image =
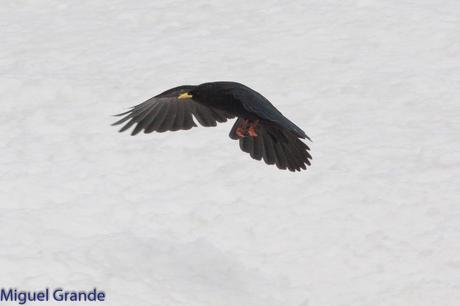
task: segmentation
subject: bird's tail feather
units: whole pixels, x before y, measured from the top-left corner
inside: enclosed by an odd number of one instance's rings
[[[309,152],[309,147],[299,139],[297,135],[290,131],[264,121],[260,121],[255,128],[256,136],[249,136],[239,137],[236,129],[244,123],[244,119],[239,118],[235,123],[229,135],[232,139],[239,140],[239,144],[242,151],[249,153],[252,158],[258,160],[263,160],[268,164],[275,164],[280,169],[287,169],[291,171],[299,171],[309,165],[312,158]]]

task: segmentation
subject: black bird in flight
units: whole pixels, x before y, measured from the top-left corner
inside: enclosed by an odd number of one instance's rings
[[[305,132],[284,116],[261,94],[242,84],[234,82],[209,82],[197,86],[185,85],[170,89],[116,116],[125,116],[112,125],[126,124],[119,130],[122,132],[135,125],[131,135],[135,135],[143,129],[144,133],[187,130],[197,126],[191,115],[204,127],[216,126],[218,122],[225,122],[230,118],[238,117],[229,135],[231,139],[238,140],[241,150],[250,154],[253,159],[259,160],[263,159],[267,164],[275,164],[280,169],[288,169],[292,171],[299,171],[309,165],[312,158],[309,152],[309,147],[299,139],[310,139]]]

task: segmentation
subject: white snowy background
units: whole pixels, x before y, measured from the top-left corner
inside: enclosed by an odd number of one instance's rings
[[[0,286],[32,289],[63,287],[73,290],[99,288],[107,292],[106,305],[313,306],[460,305],[460,1],[452,0],[203,1],[1,0],[0,11]],[[170,87],[216,80],[236,80],[258,90],[312,137],[313,166],[304,173],[289,173],[250,159],[228,136],[232,123],[171,133],[130,136],[110,126],[116,114]]]

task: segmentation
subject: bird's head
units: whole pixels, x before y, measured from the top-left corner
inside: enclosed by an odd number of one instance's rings
[[[212,83],[204,83],[199,85],[192,88],[188,88],[187,90],[181,91],[177,97],[180,100],[190,99],[194,99],[195,101],[199,101],[204,103],[208,101],[208,100],[212,100],[216,98],[216,96],[222,95],[222,91]]]
[[[205,83],[183,91],[179,94],[177,98],[181,100],[185,99],[189,99],[200,100],[207,97],[208,96],[212,93],[210,90],[212,88]]]

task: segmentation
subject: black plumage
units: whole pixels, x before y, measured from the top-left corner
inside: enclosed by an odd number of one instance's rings
[[[218,122],[224,122],[234,117],[238,118],[229,135],[232,139],[239,140],[241,150],[250,154],[253,159],[263,160],[268,164],[275,164],[280,169],[287,169],[291,171],[299,171],[309,165],[312,158],[309,152],[309,148],[301,139],[310,139],[301,129],[284,116],[263,96],[245,85],[234,82],[209,82],[197,86],[187,85],[172,88],[136,106],[132,107],[129,111],[119,114],[122,118],[112,125],[124,124],[120,130],[122,132],[134,126],[132,136],[142,131],[145,133],[184,130],[197,126],[193,117],[204,127],[216,126]]]

